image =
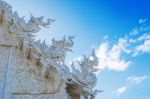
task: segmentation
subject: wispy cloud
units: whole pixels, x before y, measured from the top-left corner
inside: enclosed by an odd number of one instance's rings
[[[106,35],[103,37],[103,41],[104,40],[108,39],[108,35]]]
[[[149,53],[150,51],[150,25],[147,21],[147,19],[140,19],[139,21],[140,25],[138,27],[134,28],[133,29],[130,33],[125,36],[121,38],[119,38],[117,42],[111,46],[110,46],[108,41],[106,41],[101,44],[100,45],[96,52],[96,54],[99,60],[99,65],[98,67],[102,70],[109,69],[107,70],[123,71],[127,69],[130,65],[132,62],[132,61],[125,59],[122,56],[126,55],[127,57],[130,56],[134,57],[144,53]],[[108,39],[108,36],[103,37],[106,39]]]
[[[127,88],[128,87],[124,86],[122,87],[121,87],[117,89],[112,93],[115,94],[118,96],[119,96],[126,92]]]
[[[139,33],[139,29],[135,28],[134,27],[130,33],[130,35],[137,35]]]
[[[141,24],[146,22],[147,21],[147,17],[146,19],[140,19],[139,22]]]
[[[142,76],[131,76],[127,78],[127,81],[134,84],[138,84],[147,79],[148,79],[148,76],[146,75]]]
[[[113,94],[117,95],[118,96],[122,95],[123,93],[127,92],[127,91],[131,86],[129,85],[134,84],[139,84],[143,82],[144,80],[148,79],[148,76],[146,75],[142,76],[133,76],[127,77],[126,81],[127,81],[125,85],[125,86],[117,88],[114,92],[113,90]]]
[[[136,56],[143,53],[149,53],[150,51],[150,38],[149,40],[145,40],[143,43],[143,44],[137,46],[134,51],[133,56]]]

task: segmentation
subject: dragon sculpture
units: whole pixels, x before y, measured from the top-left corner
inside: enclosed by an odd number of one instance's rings
[[[95,75],[95,72],[98,71],[98,67],[97,69],[98,64],[98,60],[95,54],[95,53],[94,49],[93,52],[91,56],[89,57],[84,56],[83,60],[81,61],[77,61],[80,67],[80,70],[76,69],[73,63],[72,64],[72,73],[73,79],[74,77],[76,81],[83,87],[83,91],[91,95],[92,96],[96,96],[94,95],[98,92],[102,92],[98,90],[93,90],[93,89],[96,85],[97,79]]]
[[[71,51],[72,51],[71,48],[73,46],[73,42],[72,39],[74,39],[74,36],[70,36],[66,39],[65,35],[62,40],[55,40],[53,37],[52,41],[52,45],[48,46],[44,40],[43,43],[40,43],[40,40],[36,41],[35,44],[37,47],[38,48],[40,48],[40,52],[41,50],[44,55],[45,53],[45,57],[46,56],[51,60],[60,64],[64,64],[66,55],[66,52]]]

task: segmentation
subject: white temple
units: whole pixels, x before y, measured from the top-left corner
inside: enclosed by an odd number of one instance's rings
[[[52,39],[52,43],[49,47],[45,42],[37,41],[33,40],[33,34],[39,32],[41,27],[47,27],[55,20],[51,19],[48,19],[47,22],[43,22],[43,17],[34,17],[32,14],[28,22],[25,22],[23,18],[18,17],[17,12],[13,12],[11,6],[4,1],[0,0],[0,99],[80,99],[82,95],[86,99],[94,99],[97,92],[101,91],[92,89],[95,87],[97,79],[94,73],[97,69],[98,61],[94,51],[89,57],[84,57],[84,60],[78,61],[79,67],[80,65],[80,70],[75,68],[73,63],[71,67],[72,69],[71,71],[65,63],[66,52],[71,50],[72,45],[73,47],[73,36],[66,37],[64,36],[62,40],[58,40]],[[93,57],[92,61],[90,57]]]

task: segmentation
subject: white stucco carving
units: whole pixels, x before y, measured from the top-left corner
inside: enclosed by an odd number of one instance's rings
[[[97,68],[98,64],[98,60],[95,54],[95,53],[94,49],[93,52],[91,56],[89,57],[84,56],[84,59],[81,61],[77,61],[80,67],[80,70],[76,69],[72,63],[72,74],[75,79],[77,82],[78,83],[80,83],[83,87],[84,85],[83,90],[85,91],[92,95],[95,95],[95,92],[98,92],[98,90],[93,90],[93,89],[96,85],[97,79],[95,74],[93,73],[99,70]]]
[[[20,18],[17,12],[13,12],[11,6],[5,2],[1,0],[0,1],[0,23],[4,29],[4,30],[8,32],[8,35],[13,35],[15,40],[14,39],[14,44],[13,46],[17,48],[22,54],[24,58],[30,61],[35,65],[38,66],[34,68],[42,68],[42,69],[39,75],[41,75],[45,79],[50,79],[49,74],[51,77],[50,72],[56,72],[59,76],[60,80],[62,80],[67,83],[72,84],[77,84],[77,85],[82,87],[83,92],[81,93],[82,95],[85,91],[87,95],[93,95],[93,97],[97,91],[98,93],[98,90],[93,90],[96,84],[97,79],[94,73],[94,72],[98,70],[96,67],[98,64],[98,60],[96,56],[94,50],[90,57],[85,57],[84,55],[84,60],[82,61],[78,61],[81,71],[75,68],[73,64],[72,65],[72,73],[66,64],[65,63],[66,52],[68,51],[72,51],[70,47],[73,47],[73,42],[74,36],[65,37],[64,36],[62,40],[58,40],[52,39],[52,43],[50,46],[45,43],[45,41],[35,41],[32,36],[36,33],[40,31],[41,27],[47,27],[55,20],[53,19],[47,19],[47,22],[44,22],[43,19],[45,17],[34,17],[31,13],[30,19],[26,22],[24,21],[24,17]]]

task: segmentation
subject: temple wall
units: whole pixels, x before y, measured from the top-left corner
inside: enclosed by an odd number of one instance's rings
[[[15,36],[12,34],[6,33],[3,29],[1,25],[0,28],[0,99],[65,99],[66,95],[65,87],[65,83],[59,79],[59,78],[58,74],[52,71],[49,75],[51,76],[48,78],[46,78],[42,76],[42,72],[43,68],[41,66],[37,66],[33,61],[31,61],[25,57],[24,56],[22,52],[15,46],[17,42],[15,39]]]

